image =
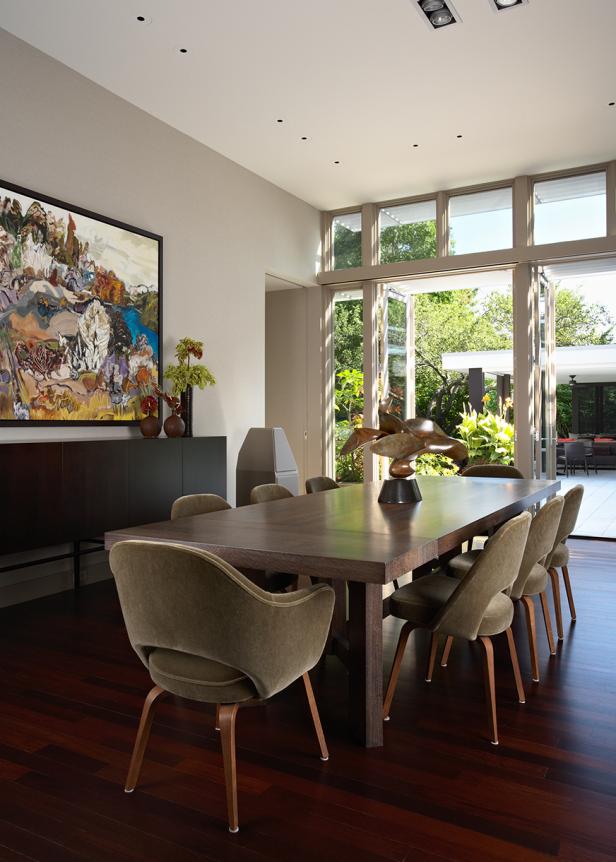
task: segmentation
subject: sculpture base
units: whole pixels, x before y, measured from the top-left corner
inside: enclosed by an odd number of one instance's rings
[[[397,504],[418,502],[422,500],[422,496],[416,479],[412,478],[400,479],[401,478],[384,480],[382,488],[378,498],[378,503],[388,504],[393,503]]]

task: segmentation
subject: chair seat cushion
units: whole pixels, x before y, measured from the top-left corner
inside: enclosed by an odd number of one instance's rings
[[[259,697],[251,680],[240,671],[215,661],[198,656],[169,649],[157,648],[149,656],[149,669],[152,680],[164,689],[181,697],[211,703],[236,703]]]
[[[569,548],[564,543],[560,543],[553,552],[549,562],[552,567],[561,567],[564,565],[568,565],[570,556]]]
[[[420,627],[429,627],[436,615],[458,587],[460,582],[453,578],[439,572],[421,578],[401,588],[391,595],[389,607],[392,615],[409,621]],[[503,593],[499,593],[489,603],[478,631],[479,636],[489,636],[503,632],[511,625],[514,609],[511,599]],[[446,628],[438,629],[444,634],[448,634]]]
[[[396,590],[390,597],[389,609],[392,615],[410,621],[420,627],[429,625],[438,612],[459,585],[457,581],[439,572],[422,577]]]
[[[531,596],[538,595],[546,589],[548,582],[548,573],[544,567],[537,563],[533,567],[526,580],[523,587],[523,595],[527,595]]]
[[[499,593],[492,598],[485,612],[478,631],[478,636],[490,636],[500,634],[510,627],[513,620],[514,612],[514,606],[512,600],[504,593]]]
[[[460,554],[451,559],[447,564],[447,569],[449,574],[455,577],[460,578],[464,577],[478,558],[482,550],[477,549]]]

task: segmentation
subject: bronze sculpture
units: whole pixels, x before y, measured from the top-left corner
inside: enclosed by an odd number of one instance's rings
[[[347,455],[359,448],[371,444],[370,449],[375,454],[391,458],[389,470],[391,479],[385,481],[379,502],[408,502],[421,500],[421,494],[414,478],[415,468],[414,463],[417,457],[423,454],[430,453],[445,455],[457,463],[467,459],[468,453],[464,444],[460,441],[450,437],[433,421],[425,418],[415,418],[403,420],[391,412],[391,399],[386,399],[379,403],[379,429],[361,428],[355,429],[342,448],[341,455]]]

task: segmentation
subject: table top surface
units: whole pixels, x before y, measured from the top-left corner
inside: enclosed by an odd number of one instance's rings
[[[423,498],[420,503],[382,505],[377,502],[382,482],[351,485],[329,491],[109,532],[105,537],[105,546],[110,549],[116,542],[131,539],[168,542],[193,546],[211,551],[238,567],[272,570],[377,583],[386,583],[454,548],[462,542],[502,522],[560,490],[560,481],[540,480],[421,476],[418,480]]]

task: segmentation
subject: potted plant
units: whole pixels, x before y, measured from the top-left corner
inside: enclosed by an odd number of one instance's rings
[[[140,428],[142,435],[146,438],[153,438],[158,437],[160,430],[160,425],[158,415],[158,409],[159,401],[152,395],[148,395],[141,400],[141,411],[144,415],[140,422]]]
[[[185,431],[185,424],[180,414],[182,413],[182,407],[180,398],[172,395],[156,387],[155,390],[157,395],[163,399],[171,411],[171,415],[166,418],[163,427],[167,437],[180,437],[184,435]]]
[[[180,397],[185,426],[184,436],[192,436],[192,392],[194,385],[203,390],[206,386],[215,385],[216,381],[213,375],[205,365],[196,363],[192,360],[200,360],[203,355],[203,342],[186,337],[180,340],[176,346],[175,353],[177,364],[169,364],[164,371],[164,377],[172,382],[172,394]]]

